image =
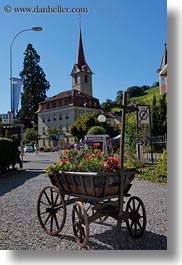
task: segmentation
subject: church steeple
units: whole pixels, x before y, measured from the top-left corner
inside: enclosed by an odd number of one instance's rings
[[[81,69],[82,66],[86,64],[85,59],[83,45],[82,38],[81,27],[80,29],[80,33],[79,44],[78,57],[77,64],[80,69]]]
[[[82,37],[81,26],[80,27],[79,39],[78,52],[77,63],[75,64],[71,73],[72,79],[72,89],[75,89],[88,95],[92,96],[92,74],[93,74],[91,70],[86,62],[84,52]]]

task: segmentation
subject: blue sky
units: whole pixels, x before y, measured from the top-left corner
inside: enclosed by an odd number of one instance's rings
[[[24,51],[30,42],[41,58],[40,65],[43,69],[50,84],[50,88],[47,95],[52,96],[62,91],[71,89],[71,79],[70,74],[73,66],[77,59],[79,31],[78,13],[16,13],[13,8],[45,8],[49,6],[53,8],[60,6],[63,8],[87,8],[88,13],[81,13],[82,35],[86,61],[94,73],[93,78],[93,96],[99,98],[101,103],[107,99],[115,100],[117,90],[126,90],[129,86],[138,85],[151,85],[158,80],[158,76],[156,72],[160,64],[164,48],[164,43],[167,42],[167,5],[166,0],[88,0],[41,0],[37,1],[33,0],[26,1],[18,0],[0,0],[0,70],[0,113],[5,113],[10,110],[10,45],[13,38],[16,34],[22,30],[31,28],[35,26],[40,26],[44,29],[40,33],[31,31],[25,32],[18,36],[13,45],[13,76],[18,78],[20,72],[23,68]],[[7,5],[10,12],[6,14]]]

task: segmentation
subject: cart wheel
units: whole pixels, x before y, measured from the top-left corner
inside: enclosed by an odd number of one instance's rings
[[[129,234],[133,237],[138,238],[142,235],[145,230],[146,224],[146,213],[145,208],[143,202],[139,197],[133,196],[128,200],[126,208],[126,211],[129,215],[126,221],[127,227]]]
[[[85,209],[83,205],[80,201],[76,201],[73,207],[72,216],[73,231],[75,236],[75,238],[80,247],[85,247],[89,240],[89,225],[88,216]]]
[[[45,231],[47,233],[51,235],[57,235],[62,229],[65,223],[66,217],[66,208],[65,203],[60,191],[57,187],[53,186],[46,186],[41,192],[38,199],[37,206],[37,212],[39,221],[42,227]]]

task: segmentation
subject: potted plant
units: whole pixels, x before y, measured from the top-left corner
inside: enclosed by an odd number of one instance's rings
[[[46,173],[49,177],[53,185],[57,186],[61,190],[64,192],[68,192],[78,194],[101,197],[104,196],[108,196],[117,194],[119,189],[120,163],[118,158],[111,156],[105,152],[98,150],[91,149],[89,150],[65,150],[63,156],[61,157],[59,162],[49,166],[46,169]]]

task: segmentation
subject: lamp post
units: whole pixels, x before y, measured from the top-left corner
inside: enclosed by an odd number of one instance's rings
[[[17,33],[12,40],[10,47],[10,96],[11,100],[10,105],[11,106],[10,109],[10,124],[14,123],[13,122],[13,79],[12,81],[13,77],[12,74],[13,70],[12,55],[13,50],[12,47],[13,49],[13,44],[16,38],[22,33],[27,31],[31,31],[31,30],[39,32],[43,30],[42,27],[31,27],[33,28],[23,30]]]
[[[33,28],[23,30],[17,33],[12,40],[10,47],[10,94],[11,100],[10,104],[11,104],[10,114],[9,121],[10,119],[10,124],[13,124],[13,118],[14,120],[13,113],[13,78],[12,74],[13,70],[12,55],[13,51],[13,44],[16,38],[22,33],[27,31],[31,31],[31,30],[39,32],[43,30],[42,27],[31,27]],[[21,123],[21,167],[23,170],[23,123]]]
[[[100,124],[101,122],[102,127],[104,126],[102,124],[106,122],[106,116],[102,114],[98,116],[98,120]]]

